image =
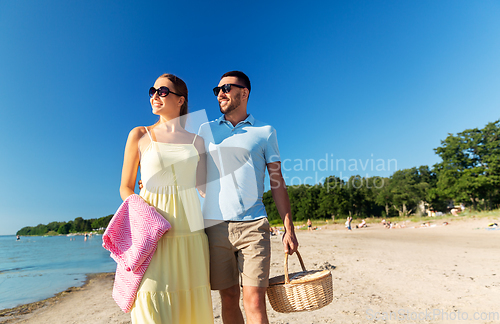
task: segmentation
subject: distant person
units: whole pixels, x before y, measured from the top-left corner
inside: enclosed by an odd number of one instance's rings
[[[346,221],[345,223],[345,227],[346,227],[348,231],[349,231],[353,230],[351,228],[351,223],[353,218],[350,216],[348,216]]]
[[[157,248],[142,279],[131,313],[132,323],[173,323],[177,324],[192,323],[214,323],[209,277],[209,264],[208,241],[203,226],[193,228],[192,224],[204,224],[200,204],[195,187],[204,185],[205,164],[204,143],[202,138],[185,130],[183,119],[187,113],[188,91],[184,81],[172,74],[165,74],[160,76],[149,90],[150,102],[153,114],[160,116],[159,122],[151,126],[134,128],[129,134],[125,149],[120,191],[123,201],[134,193],[137,172],[140,164],[142,184],[140,195],[147,203],[155,207],[160,214],[165,217],[172,227],[158,242]]]
[[[16,237],[16,240],[20,240],[20,236],[18,234]]]
[[[363,219],[361,223],[358,225],[356,225],[356,228],[360,228],[367,227],[365,220]]]
[[[312,223],[310,219],[308,219],[307,222],[308,231],[312,231],[313,230],[312,227]]]

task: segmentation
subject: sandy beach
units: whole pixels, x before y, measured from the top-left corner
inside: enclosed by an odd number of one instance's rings
[[[454,323],[458,322],[489,323],[500,323],[500,230],[485,229],[489,222],[499,222],[499,218],[463,219],[448,219],[449,225],[444,226],[442,220],[431,221],[434,227],[419,228],[420,223],[410,223],[407,228],[387,229],[378,224],[348,232],[341,224],[323,226],[319,231],[297,231],[301,254],[308,269],[329,268],[332,272],[334,287],[334,298],[331,304],[317,311],[285,314],[275,312],[268,303],[269,323],[395,323],[400,322],[417,323]],[[113,274],[92,275],[83,287],[71,288],[55,297],[47,300],[6,311],[0,311],[0,323],[130,323],[129,315],[122,313],[111,297]],[[272,237],[272,260],[271,277],[283,274],[283,255],[281,242],[278,237]],[[219,293],[213,293],[215,323],[221,323]],[[300,266],[296,256],[290,256],[289,271],[300,271]]]

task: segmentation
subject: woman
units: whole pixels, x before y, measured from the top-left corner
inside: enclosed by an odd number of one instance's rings
[[[120,190],[120,194],[123,200],[134,193],[137,170],[141,165],[141,178],[143,186],[140,192],[140,196],[166,218],[173,227],[159,240],[157,249],[141,282],[131,314],[132,323],[213,323],[213,317],[209,276],[208,240],[203,229],[203,219],[195,185],[204,183],[203,175],[205,168],[204,144],[202,138],[188,132],[183,128],[187,112],[188,92],[185,83],[179,78],[171,74],[164,74],[157,79],[150,91],[152,113],[161,116],[157,123],[148,127],[136,127],[130,133],[126,144]]]

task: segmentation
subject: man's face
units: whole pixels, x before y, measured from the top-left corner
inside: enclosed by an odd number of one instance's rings
[[[217,97],[219,104],[220,110],[222,114],[228,114],[237,109],[241,104],[242,97],[241,99],[242,94],[245,89],[232,86],[229,92],[224,94],[221,89]],[[238,78],[230,76],[231,77],[225,77],[221,79],[218,85],[219,86],[226,84],[234,84],[243,85],[238,79]]]

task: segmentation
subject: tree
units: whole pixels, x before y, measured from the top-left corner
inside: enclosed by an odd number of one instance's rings
[[[326,178],[324,182],[320,187],[320,191],[318,195],[318,208],[317,213],[318,217],[326,218],[333,214],[337,214],[337,210],[336,207],[338,203],[337,201],[338,193],[337,195],[338,189],[337,187],[339,179],[334,176],[331,176]]]
[[[384,212],[385,203],[379,204],[377,198],[381,189],[385,186],[385,179],[377,176],[369,178],[364,178],[365,201],[363,205],[364,215],[368,217],[376,215],[382,215],[383,210]]]
[[[263,194],[263,202],[268,216],[268,220],[271,221],[280,220],[281,218],[278,211],[273,199],[271,190],[269,190]]]
[[[23,228],[16,233],[18,235],[45,235],[49,233],[56,234],[54,233],[62,234],[66,234],[80,232],[90,232],[92,229],[92,225],[96,225],[95,229],[96,228],[107,227],[113,215],[110,215],[96,219],[92,219],[86,220],[81,217],[76,218],[74,221],[64,222],[52,222],[46,225],[40,224],[35,227],[28,226]]]
[[[351,176],[345,186],[345,189],[347,194],[348,208],[348,212],[350,216],[354,215],[359,217],[362,214],[363,206],[365,199],[365,190],[363,190],[364,184],[364,179],[358,175],[354,176]]]
[[[483,161],[486,167],[486,175],[489,180],[487,198],[489,202],[489,209],[500,207],[500,131],[500,120],[495,122],[489,123],[482,129],[483,139],[483,145],[480,146],[480,153],[483,159]]]
[[[409,169],[397,170],[391,177],[390,186],[390,191],[392,195],[392,200],[393,208],[399,212],[399,216],[407,216],[413,211],[415,211],[420,201],[425,200],[425,197],[429,184],[424,182],[417,168],[415,167]]]
[[[437,192],[446,198],[464,202],[469,201],[472,205],[474,209],[478,209],[478,202],[486,202],[486,208],[491,209],[493,203],[497,202],[497,195],[500,184],[500,167],[499,163],[500,155],[500,141],[499,136],[500,120],[493,123],[489,123],[482,129],[469,129],[459,133],[457,135],[449,134],[447,138],[441,142],[441,146],[434,150],[441,157],[442,161],[434,166],[437,174]]]
[[[82,217],[76,217],[74,221],[74,231],[78,232],[82,232],[85,231],[85,227],[84,220]]]
[[[318,193],[318,190],[316,186],[304,185],[299,185],[297,186],[289,186],[287,189],[290,199],[291,208],[292,214],[294,219],[301,221],[302,220],[306,220],[309,218],[314,218],[315,213],[317,206],[316,197]]]
[[[91,225],[92,229],[106,228],[114,215],[112,214],[110,215],[96,219],[92,219],[91,221]]]
[[[393,195],[391,189],[390,183],[391,179],[389,178],[380,178],[374,181],[374,186],[376,189],[375,198],[375,202],[380,206],[384,207],[385,216],[389,218],[392,205]]]
[[[348,193],[345,182],[341,179],[335,176],[331,176],[326,178],[318,196],[318,213],[319,217],[328,217],[332,215],[336,215],[338,217],[342,215],[347,215],[349,211]]]
[[[61,224],[57,231],[57,233],[65,235],[65,234],[69,234],[71,229],[71,224],[69,223],[65,223]]]

